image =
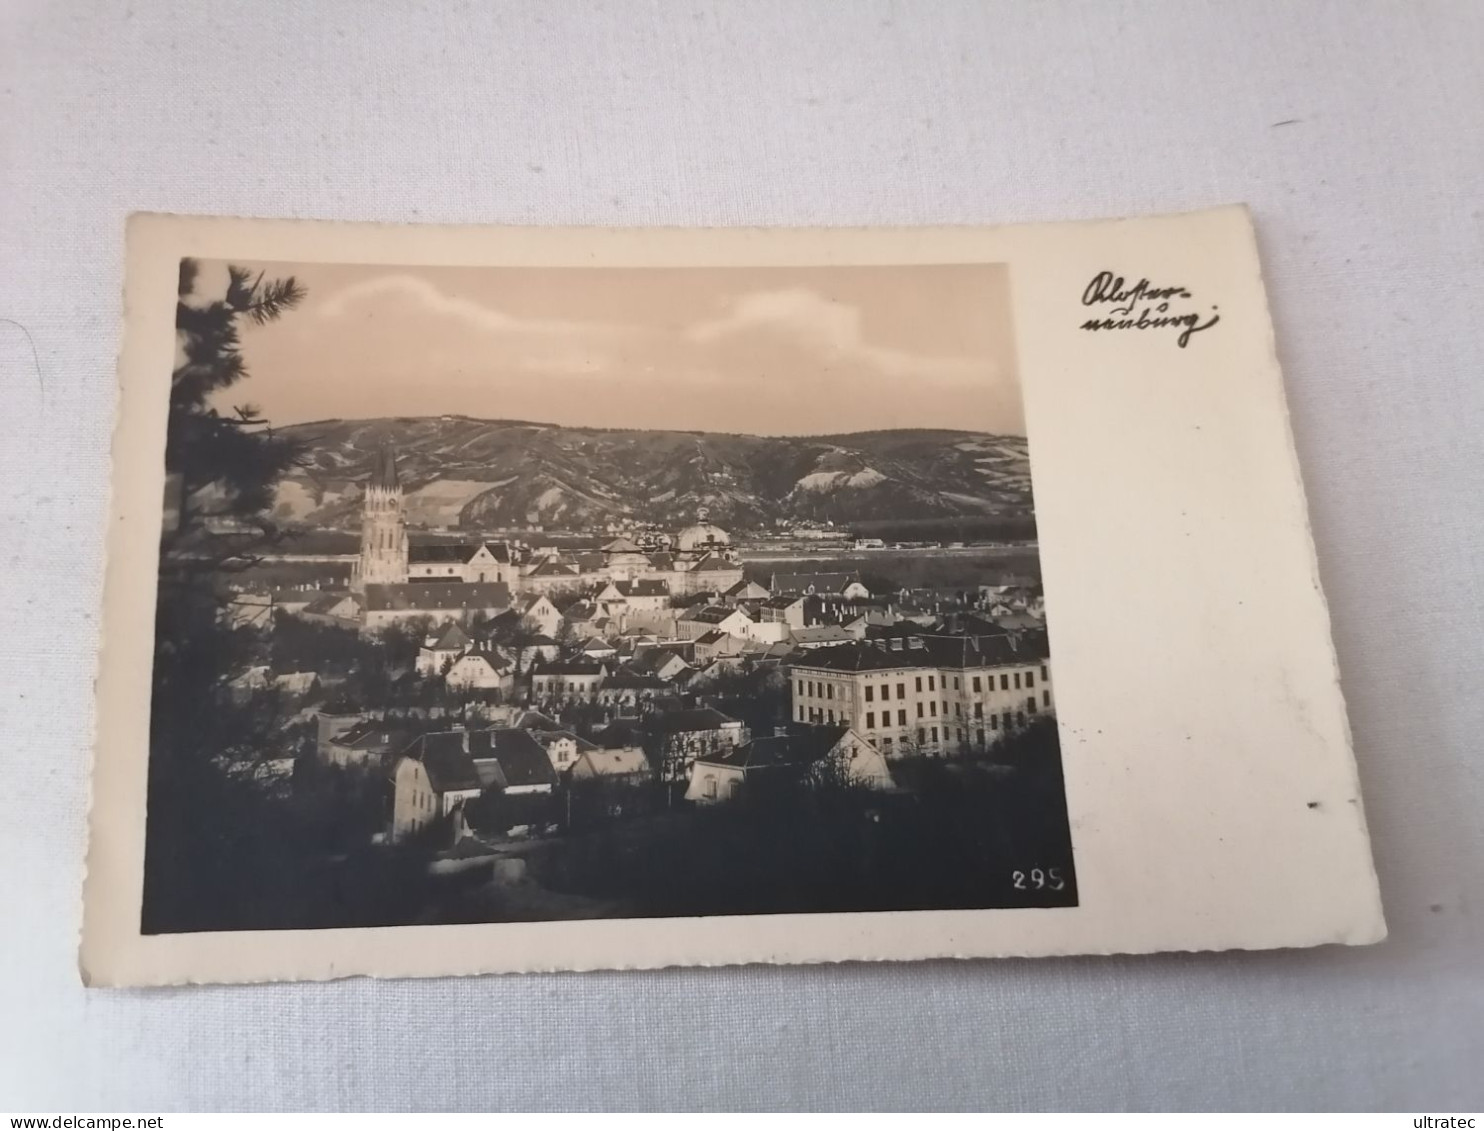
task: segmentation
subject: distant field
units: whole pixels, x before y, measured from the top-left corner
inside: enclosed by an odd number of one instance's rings
[[[975,547],[958,550],[910,551],[830,552],[814,555],[758,559],[744,554],[744,573],[750,579],[766,586],[774,573],[799,572],[857,572],[870,584],[873,579],[905,587],[934,586],[973,586],[998,583],[1002,577],[1012,574],[1040,578],[1039,556],[1035,547],[1016,546],[1001,548]]]
[[[1033,541],[1037,535],[1035,519],[1031,514],[1015,515],[936,517],[913,519],[857,520],[848,524],[853,537],[879,537],[888,542],[911,541],[971,542],[978,541]]]

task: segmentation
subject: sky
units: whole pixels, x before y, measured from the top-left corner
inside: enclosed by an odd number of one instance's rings
[[[308,292],[302,305],[266,326],[243,325],[242,348],[250,376],[220,396],[217,408],[253,403],[275,425],[327,419],[451,414],[583,426],[717,431],[771,435],[801,435],[934,426],[1024,435],[1005,268],[1000,265],[857,266],[794,268],[482,268],[240,263],[271,278],[294,275]],[[196,302],[225,291],[226,263],[203,263],[196,284]]]

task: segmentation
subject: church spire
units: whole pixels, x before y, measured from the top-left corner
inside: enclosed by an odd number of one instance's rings
[[[408,581],[408,545],[402,510],[402,493],[394,454],[390,444],[383,444],[377,452],[363,497],[361,533],[361,554],[352,571],[352,590],[363,593],[367,584],[400,584]]]
[[[399,490],[400,486],[395,455],[390,444],[384,443],[379,449],[369,484],[370,486],[392,491]]]

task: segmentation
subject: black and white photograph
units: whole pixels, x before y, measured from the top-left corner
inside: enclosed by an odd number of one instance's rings
[[[1078,897],[1058,735],[1055,667],[1048,636],[1056,595],[1044,592],[1007,266],[992,263],[757,267],[477,267],[180,259],[155,612],[141,933],[145,934],[670,917],[1076,907]]]

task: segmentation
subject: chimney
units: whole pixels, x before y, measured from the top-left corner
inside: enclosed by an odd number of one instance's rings
[[[462,748],[464,753],[468,755],[471,751],[470,742],[470,733],[467,725],[461,727],[462,737]]]

